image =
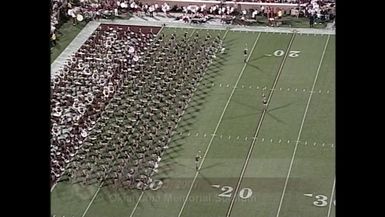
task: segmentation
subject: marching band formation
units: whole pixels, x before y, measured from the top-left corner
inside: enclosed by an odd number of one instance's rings
[[[222,41],[219,35],[215,36],[199,33],[182,35],[158,33],[159,27],[141,27],[114,25],[101,25],[92,35],[52,81],[52,102],[51,175],[53,184],[62,179],[68,179],[72,182],[88,184],[98,182],[133,188],[146,189],[153,181],[151,177],[156,174],[164,151],[168,149],[169,143],[179,121],[212,59],[222,48]]]

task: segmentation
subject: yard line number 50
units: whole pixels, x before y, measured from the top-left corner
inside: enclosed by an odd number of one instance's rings
[[[273,54],[275,55],[273,56],[279,57],[284,55],[285,53],[285,51],[283,50],[276,50]],[[289,55],[287,56],[292,57],[298,57],[300,52],[301,51],[289,51]]]

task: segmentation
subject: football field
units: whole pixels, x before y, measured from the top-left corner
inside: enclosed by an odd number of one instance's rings
[[[59,182],[51,192],[51,215],[59,217],[230,217],[335,217],[335,36],[327,34],[315,34],[220,30],[166,27],[161,30],[168,37],[174,32],[178,35],[199,33],[203,40],[208,31],[215,37],[218,33],[224,40],[225,53],[218,53],[198,87],[172,138],[169,148],[160,163],[159,172],[153,179],[157,180],[150,191],[116,189],[112,186],[71,184],[66,182]],[[202,154],[199,173],[195,168],[195,156],[200,150]],[[266,111],[262,103],[264,94],[268,102]],[[245,63],[243,53],[246,46],[248,50]]]

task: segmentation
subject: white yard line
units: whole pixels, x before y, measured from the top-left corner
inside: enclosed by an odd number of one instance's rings
[[[83,217],[85,216],[91,205],[95,199],[102,186],[104,183],[103,181],[99,186],[97,191],[95,193],[92,199],[88,205],[82,216]]]
[[[254,135],[253,138],[254,138],[250,147],[244,164],[239,178],[233,195],[227,212],[226,217],[230,217],[232,209],[234,205],[235,199],[237,198],[238,192],[240,186],[245,172],[250,158],[254,147],[255,145],[256,139],[260,130],[264,117],[266,113],[266,110],[263,110],[260,120],[258,121],[258,125]],[[278,81],[289,52],[286,52],[279,69],[276,77],[273,84],[272,90],[268,96],[267,105],[269,105],[273,93]],[[292,36],[288,46],[287,50],[289,50],[293,42],[295,36],[295,32]]]
[[[137,202],[135,206],[130,215],[130,217],[132,217],[133,216],[140,201],[144,193],[144,191],[142,191],[140,196],[139,197]]]
[[[280,201],[278,208],[276,217],[279,217],[280,212],[284,196],[286,191],[287,185],[291,172],[292,168],[299,142],[303,127],[306,117],[306,116],[310,103],[313,93],[315,86],[319,73],[323,60],[327,46],[329,41],[330,35],[329,35],[326,41],[324,48],[319,65],[317,71],[315,78],[313,82],[312,89],[309,96],[307,104],[305,110],[302,120],[302,121],[297,138],[297,141],[294,150],[291,160],[288,172],[286,178]]]
[[[330,217],[332,204],[334,203],[333,196],[334,196],[335,188],[336,179],[334,177],[334,180],[332,190],[331,195],[329,199],[329,207],[327,217]]]
[[[262,33],[259,33],[250,52],[245,64],[244,65],[239,75],[234,88],[233,88],[231,93],[222,112],[222,113],[216,126],[213,134],[216,134],[225,112],[229,104],[234,93],[236,88],[235,88],[239,82],[242,75],[246,67],[248,61],[258,41],[261,34]],[[197,178],[199,172],[198,172],[201,167],[203,164],[211,145],[214,139],[214,136],[212,136],[207,147],[201,162],[192,182],[188,192],[183,203],[179,213],[178,216],[179,217],[180,217],[182,213],[192,189]]]

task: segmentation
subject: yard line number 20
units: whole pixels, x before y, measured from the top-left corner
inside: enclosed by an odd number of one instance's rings
[[[223,192],[218,195],[218,196],[222,197],[226,197],[230,198],[232,194],[233,188],[234,187],[228,186],[222,186],[221,191]],[[247,199],[251,197],[253,192],[252,191],[250,188],[244,188],[239,191],[239,197],[242,199]]]
[[[273,54],[275,55],[273,56],[279,57],[284,55],[285,53],[285,51],[281,50],[276,50]],[[298,57],[300,52],[301,51],[289,51],[289,55],[287,56],[292,57]]]

